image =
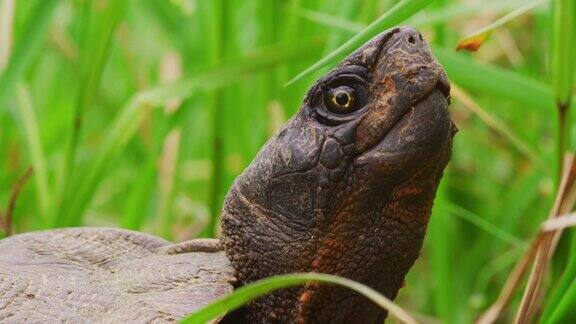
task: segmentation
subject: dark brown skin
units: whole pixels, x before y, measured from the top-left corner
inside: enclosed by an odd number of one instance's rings
[[[449,84],[443,70],[430,53],[420,34],[412,28],[404,27],[389,30],[375,37],[316,83],[308,93],[300,110],[262,149],[253,162],[235,182],[226,199],[222,219],[222,244],[235,269],[240,285],[273,275],[297,272],[314,272],[334,274],[364,283],[393,299],[402,285],[405,276],[417,258],[422,244],[437,186],[450,156],[452,141],[455,130],[448,111]],[[275,292],[250,304],[232,320],[259,323],[281,322],[298,323],[372,323],[383,320],[386,314],[368,300],[344,288],[310,283],[306,286]]]

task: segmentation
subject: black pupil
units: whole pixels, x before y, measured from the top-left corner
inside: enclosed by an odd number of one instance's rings
[[[347,93],[343,92],[338,92],[335,97],[335,100],[338,105],[343,106],[347,104],[349,100],[349,96]]]

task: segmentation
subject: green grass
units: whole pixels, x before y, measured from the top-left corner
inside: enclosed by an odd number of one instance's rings
[[[167,0],[127,1],[79,0],[71,1],[33,0],[16,2],[12,32],[11,52],[5,67],[0,67],[0,192],[0,215],[5,213],[12,187],[31,165],[35,172],[21,193],[14,214],[14,232],[64,226],[115,226],[145,231],[173,240],[217,235],[218,214],[227,189],[277,127],[297,110],[309,86],[337,61],[383,29],[396,24],[415,24],[422,32],[459,91],[453,93],[452,115],[460,130],[455,140],[453,156],[438,194],[423,252],[396,302],[410,312],[450,323],[471,323],[495,301],[515,262],[522,256],[552,206],[558,177],[561,152],[574,150],[574,71],[576,64],[576,9],[572,0],[553,0],[532,8],[538,0],[475,1],[455,0],[369,0],[365,1],[331,0],[269,0],[237,1]],[[558,323],[570,317],[576,303],[576,236],[569,230],[541,287],[544,295],[540,323]],[[455,52],[458,42],[488,25],[491,35],[476,53]],[[500,318],[505,322],[514,320],[523,293],[519,290]],[[518,7],[531,9],[518,15]]]
[[[414,318],[400,307],[381,294],[369,287],[354,281],[340,277],[331,275],[314,273],[294,273],[296,274],[281,275],[263,279],[237,289],[232,293],[212,302],[197,312],[181,321],[181,323],[192,324],[199,324],[208,322],[218,316],[221,316],[244,305],[248,302],[275,290],[312,283],[318,283],[338,285],[353,290],[357,293],[369,299],[383,309],[388,311],[391,316],[398,319],[407,324],[413,324],[417,323]]]

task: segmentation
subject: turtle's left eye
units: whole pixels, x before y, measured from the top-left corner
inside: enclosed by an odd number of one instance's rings
[[[325,103],[327,107],[331,112],[339,114],[344,114],[349,113],[355,110],[355,104],[357,100],[357,95],[355,89],[347,86],[339,86],[339,87],[327,89],[326,94]]]
[[[353,84],[345,85],[336,85],[338,84],[324,88],[324,104],[329,111],[335,114],[348,114],[358,110],[363,107],[366,103],[364,90],[362,86]]]

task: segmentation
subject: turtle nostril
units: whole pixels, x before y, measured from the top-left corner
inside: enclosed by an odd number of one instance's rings
[[[410,27],[405,27],[399,29],[397,33],[393,37],[394,41],[392,42],[392,46],[396,46],[414,49],[418,49],[422,46],[426,47],[426,43],[423,38],[422,34],[416,30]]]

